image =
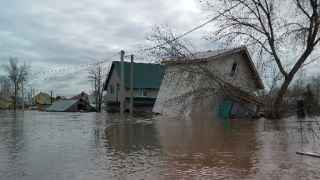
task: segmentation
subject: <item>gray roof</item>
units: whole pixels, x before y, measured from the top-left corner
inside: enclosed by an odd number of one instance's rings
[[[67,111],[70,107],[76,103],[77,103],[78,100],[59,100],[55,102],[51,105],[51,106],[47,108],[47,111],[56,112],[60,112]]]
[[[238,52],[247,48],[244,46],[239,46],[241,47],[232,48],[228,48],[211,50],[199,52],[191,53],[193,54],[186,57],[170,57],[164,58],[162,62],[163,64],[175,62],[178,63],[186,61],[186,58],[188,61],[193,60],[198,60],[202,59],[204,60],[209,58],[213,59],[212,58],[219,56],[225,56],[231,54],[235,52]]]
[[[201,52],[194,53],[192,59],[203,59],[217,56],[222,55],[224,55],[230,52],[232,52],[236,50],[242,49],[244,47],[237,47],[239,48],[227,49],[222,49],[212,50]]]

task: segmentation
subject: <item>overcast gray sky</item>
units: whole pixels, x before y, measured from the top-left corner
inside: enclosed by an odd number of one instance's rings
[[[146,37],[155,25],[167,25],[173,28],[177,32],[183,32],[199,24],[207,19],[208,15],[202,11],[198,0],[95,0],[97,1],[87,0],[70,1],[64,0],[9,0],[1,3],[0,12],[0,64],[7,64],[9,57],[15,57],[19,58],[21,62],[25,61],[31,66],[33,73],[39,72],[48,72],[47,73],[39,75],[37,80],[30,80],[30,84],[38,90],[46,91],[53,90],[60,95],[70,95],[84,90],[88,92],[90,85],[86,78],[87,74],[87,70],[79,71],[79,64],[88,64],[106,58],[123,49],[132,52],[135,48],[146,44]],[[201,46],[208,46],[202,38],[204,29],[190,35],[189,38],[196,39]],[[115,56],[113,60],[118,60],[119,56]],[[57,69],[54,72],[48,71],[52,69]]]

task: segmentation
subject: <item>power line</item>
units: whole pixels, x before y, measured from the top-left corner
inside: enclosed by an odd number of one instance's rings
[[[65,68],[49,69],[49,70],[36,73],[32,74],[32,76],[37,76],[34,78],[30,80],[34,80],[45,79],[49,77],[44,77],[42,76],[46,75],[49,73],[58,73],[56,72],[62,73],[68,71],[70,71],[70,67],[63,67]],[[118,55],[120,53],[114,53],[114,54],[108,57],[103,60],[94,63],[84,64],[80,64],[76,66],[81,68],[77,70],[77,71],[88,68],[91,66],[93,66],[105,63],[110,61],[110,59],[111,59]],[[66,73],[69,74],[71,73]],[[39,75],[43,75],[41,76]]]
[[[155,49],[156,49],[165,45],[171,43],[180,39],[197,30],[202,28],[208,24],[216,20],[222,16],[226,13],[237,7],[240,3],[239,3],[235,5],[226,10],[225,10],[218,15],[212,18],[197,26],[185,32],[171,40],[168,41],[152,47],[143,49],[141,50],[145,51],[149,51]]]
[[[165,45],[171,43],[180,39],[190,34],[191,33],[200,29],[212,22],[216,20],[222,16],[226,13],[237,7],[240,3],[239,3],[235,5],[226,10],[225,10],[214,17],[191,29],[181,34],[173,39],[168,41],[154,46],[149,48],[145,48],[141,50],[144,51],[149,51],[155,49],[156,49]],[[117,55],[119,55],[119,52],[116,53],[109,57],[104,60],[96,62],[97,63],[87,64],[81,64],[77,66],[83,66],[90,67],[88,66],[98,65],[107,62],[111,59]],[[36,73],[33,75],[47,74],[48,71],[45,72]],[[57,71],[56,69],[52,69],[48,72],[53,72]],[[65,68],[65,70],[70,70],[67,68]],[[63,72],[60,68],[60,71],[58,72]],[[37,79],[36,77],[34,80]],[[46,78],[48,78],[47,76]]]
[[[49,71],[49,73],[65,71],[65,70],[69,70],[70,67],[66,67],[60,68],[62,67],[58,67],[56,68],[52,68],[46,71],[39,72],[32,74],[32,76],[37,75],[43,74],[47,74]],[[106,60],[102,60],[94,63],[80,64],[74,66],[79,67],[87,67],[92,66],[96,64],[103,63],[107,62],[108,60],[116,56],[117,54],[118,56],[118,53],[114,53],[114,54],[107,58],[104,59]]]

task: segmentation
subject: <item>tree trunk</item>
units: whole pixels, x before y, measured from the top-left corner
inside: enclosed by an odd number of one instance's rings
[[[281,118],[282,112],[283,99],[285,94],[286,93],[289,86],[294,76],[294,75],[292,72],[285,80],[281,86],[280,90],[278,92],[273,104],[271,111],[271,118],[277,119]]]
[[[21,90],[22,98],[22,110],[24,113],[24,85],[22,80],[21,84],[21,88],[22,92]]]
[[[99,107],[98,112],[101,112],[102,108],[101,109],[102,103],[101,93],[99,89],[99,96],[98,94],[99,98],[99,104],[98,109]]]
[[[95,102],[95,109],[97,113],[98,111],[98,89],[97,91],[98,87],[97,80],[98,80],[97,75],[96,73],[94,76],[94,88]]]
[[[18,87],[17,83],[14,83],[14,105],[13,103],[14,107],[14,111],[16,111],[17,105],[17,93],[18,89],[17,85]]]
[[[285,80],[282,85],[280,89],[277,94],[276,98],[273,104],[271,118],[273,118],[277,119],[281,117],[281,107],[283,102],[283,98],[289,86],[295,75],[299,70],[303,64],[309,56],[313,50],[313,47],[307,47],[306,51],[305,51],[294,66],[290,72],[285,78]]]

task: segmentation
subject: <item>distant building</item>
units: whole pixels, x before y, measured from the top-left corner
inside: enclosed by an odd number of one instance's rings
[[[146,106],[152,107],[157,97],[158,93],[161,83],[164,71],[164,66],[159,64],[143,63],[134,63],[133,84],[134,108]],[[107,91],[105,98],[105,100],[107,103],[107,108],[115,107],[119,106],[120,101],[121,97],[120,91],[121,63],[118,61],[113,61],[111,67],[104,85],[104,91]],[[130,62],[124,62],[124,82],[125,92],[124,90],[125,106],[127,110],[129,106],[130,90]]]
[[[0,109],[9,109],[13,107],[13,101],[10,99],[0,98]]]
[[[49,94],[42,92],[39,93],[35,96],[33,98],[33,106],[31,107],[30,108],[34,110],[38,110],[43,111],[48,107],[51,105],[54,100],[54,98],[52,98]]]
[[[34,103],[37,105],[51,105],[52,102],[51,97],[49,94],[42,92],[39,93],[35,96],[34,96],[33,100],[34,98]]]
[[[221,117],[241,117],[254,116],[258,110],[261,103],[255,95],[255,92],[264,88],[264,86],[246,47],[197,53],[190,59],[178,59],[166,60],[162,62],[165,66],[165,73],[158,97],[153,109],[154,112],[158,113],[176,115],[194,113],[210,117],[219,115]]]

